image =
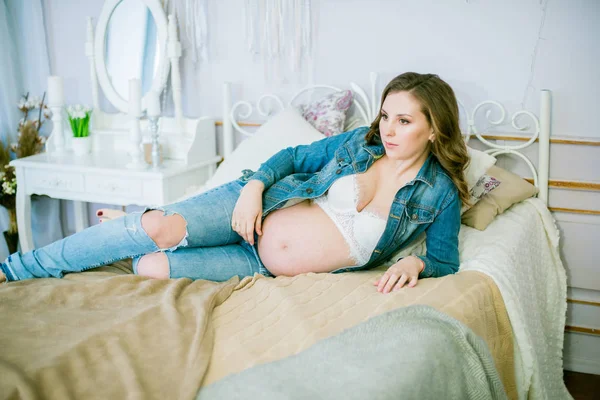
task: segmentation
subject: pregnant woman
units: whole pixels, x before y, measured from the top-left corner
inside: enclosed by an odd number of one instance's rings
[[[393,79],[384,90],[378,115],[369,127],[360,128],[306,145],[281,150],[264,163],[256,172],[245,170],[239,179],[181,202],[110,219],[49,245],[25,254],[13,253],[0,266],[0,279],[10,281],[40,277],[62,277],[64,273],[78,272],[132,257],[134,273],[155,278],[187,278],[223,281],[235,276],[243,277],[258,273],[270,276],[289,276],[309,272],[344,272],[377,267],[425,231],[427,251],[425,256],[410,256],[397,260],[375,283],[379,291],[385,293],[406,285],[413,287],[419,278],[444,276],[456,272],[459,266],[458,243],[461,204],[468,202],[468,191],[463,172],[468,160],[467,151],[459,129],[457,102],[452,88],[435,74],[405,73]]]

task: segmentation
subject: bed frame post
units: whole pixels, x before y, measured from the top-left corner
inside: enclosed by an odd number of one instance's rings
[[[223,157],[226,158],[233,152],[234,142],[234,138],[233,125],[231,119],[231,109],[232,105],[231,100],[231,83],[226,81],[223,85],[223,124],[222,128],[223,132]]]
[[[548,205],[549,160],[549,156],[551,119],[551,92],[548,90],[541,90],[540,113],[540,127],[538,165],[539,193],[538,198]]]

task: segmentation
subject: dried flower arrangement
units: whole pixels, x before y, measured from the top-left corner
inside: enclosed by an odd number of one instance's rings
[[[8,210],[10,221],[9,229],[4,234],[10,253],[16,252],[18,241],[18,230],[16,218],[16,196],[17,184],[15,172],[13,167],[9,165],[12,158],[19,158],[31,156],[42,152],[46,139],[44,136],[40,136],[39,132],[46,119],[51,119],[51,112],[44,103],[45,97],[45,92],[41,100],[37,97],[29,97],[29,92],[22,97],[17,106],[19,110],[24,114],[18,125],[18,138],[17,142],[10,145],[0,140],[0,204]],[[29,119],[30,113],[33,114],[32,110],[38,110],[37,115],[37,119]]]

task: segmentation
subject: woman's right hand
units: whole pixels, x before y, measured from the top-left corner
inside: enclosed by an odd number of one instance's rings
[[[264,190],[264,184],[258,180],[251,180],[243,188],[237,201],[233,211],[231,225],[233,230],[239,234],[243,239],[251,245],[254,245],[254,230],[262,236],[262,194]]]

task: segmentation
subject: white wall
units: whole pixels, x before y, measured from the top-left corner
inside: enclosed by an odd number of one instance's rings
[[[554,135],[600,137],[600,130],[592,117],[600,107],[600,77],[597,67],[600,63],[600,1],[593,0],[536,0],[402,1],[380,0],[313,0],[317,40],[312,73],[314,81],[346,86],[351,79],[367,88],[369,71],[377,71],[385,82],[403,71],[434,72],[449,82],[467,106],[492,98],[504,103],[510,111],[518,109],[526,96],[525,107],[537,110],[539,88],[550,88],[554,93]],[[210,62],[196,66],[190,65],[189,60],[184,67],[184,81],[185,113],[189,116],[220,115],[220,85],[226,79],[240,85],[238,89],[248,99],[274,87],[292,90],[299,84],[282,84],[266,80],[263,67],[246,51],[242,0],[211,0],[209,6]],[[52,73],[65,77],[67,101],[91,103],[90,82],[87,60],[84,55],[85,19],[87,15],[97,18],[103,2],[96,0],[44,0]],[[537,48],[533,73],[531,68],[536,42],[540,31],[542,39]],[[530,78],[532,88],[525,94]],[[542,21],[544,6],[546,10],[543,26]]]
[[[600,0],[530,0],[461,0],[447,1],[421,0],[403,1],[381,0],[313,0],[316,44],[313,67],[306,75],[315,83],[324,83],[346,86],[351,80],[368,89],[370,71],[378,72],[381,76],[380,89],[391,78],[405,71],[434,72],[449,82],[469,109],[482,100],[493,99],[503,103],[511,113],[524,106],[537,114],[540,88],[553,90],[553,135],[600,138],[600,129],[595,117],[600,109]],[[310,79],[285,83],[266,78],[264,66],[246,51],[242,0],[211,0],[209,6],[210,62],[193,66],[188,58],[183,59],[184,113],[188,116],[221,116],[221,85],[223,81],[232,81],[236,98],[256,99],[265,92],[290,93],[307,83]],[[46,25],[52,73],[64,76],[66,101],[91,103],[89,68],[84,52],[85,16],[98,17],[103,3],[97,0],[44,0]],[[600,290],[600,283],[586,278],[598,271],[599,247],[589,246],[582,252],[577,236],[599,239],[600,217],[558,214],[563,240],[563,256],[569,269],[570,282],[579,287]],[[559,179],[600,181],[600,147],[552,146],[550,178]],[[550,205],[558,207],[598,209],[598,193],[554,190],[550,194]]]

